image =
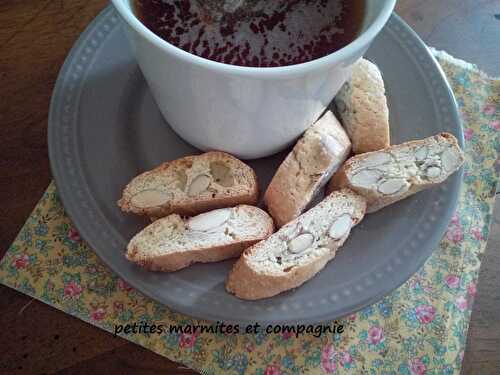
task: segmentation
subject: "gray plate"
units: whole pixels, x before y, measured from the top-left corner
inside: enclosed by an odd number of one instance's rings
[[[120,276],[143,293],[177,311],[199,318],[243,323],[257,321],[263,323],[279,322],[310,323],[330,320],[350,313],[376,301],[399,286],[418,270],[436,247],[444,233],[456,204],[462,174],[457,173],[443,185],[424,192],[367,217],[353,232],[351,237],[335,259],[319,275],[296,290],[260,302],[245,302],[225,293],[224,281],[233,261],[193,266],[172,274],[148,272],[128,262],[123,255],[128,239],[147,224],[146,220],[121,213],[116,205],[122,189],[132,177],[165,161],[198,152],[179,138],[162,119],[122,32],[121,22],[113,8],[108,7],[93,21],[72,49],[60,73],[53,95],[49,120],[49,146],[52,169],[64,206],[83,237],[101,258]],[[390,105],[393,143],[426,137],[447,130],[463,140],[454,99],[440,69],[428,50],[411,29],[394,15],[366,56],[379,65],[385,77]],[[283,157],[283,153],[273,157],[252,162],[264,189]]]

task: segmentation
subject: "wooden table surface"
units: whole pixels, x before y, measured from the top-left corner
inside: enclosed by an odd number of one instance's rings
[[[0,104],[0,137],[2,145],[0,149],[0,192],[2,212],[0,216],[0,255],[3,255],[51,180],[46,139],[47,117],[52,90],[59,70],[68,52],[80,33],[108,2],[103,0],[10,0],[0,2],[0,78],[2,93]],[[4,328],[0,338],[0,374],[120,374],[133,373],[137,375],[155,374],[161,371],[167,374],[195,374],[192,371],[120,338],[115,339],[108,333],[5,287],[0,287],[0,326]],[[500,76],[500,0],[399,0],[396,11],[431,45],[476,64],[491,75]],[[481,270],[478,293],[473,312],[463,370],[463,374],[500,374],[500,206],[498,200],[490,239]]]

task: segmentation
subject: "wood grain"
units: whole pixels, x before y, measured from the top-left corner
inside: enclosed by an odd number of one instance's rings
[[[0,256],[4,253],[37,202],[51,179],[47,152],[46,131],[49,102],[58,71],[75,40],[88,24],[108,2],[103,0],[12,0],[0,2],[0,79],[2,90],[0,105],[0,138],[2,142],[0,149],[0,197],[2,204],[0,219]],[[119,338],[115,337],[79,320],[5,287],[0,287],[0,324],[4,329],[0,338],[0,374],[126,374],[146,375],[160,372],[168,374],[194,374],[193,371]],[[500,22],[493,14],[500,14],[500,0],[399,0],[397,11],[429,44],[477,64],[491,75],[500,75]],[[500,374],[500,253],[500,205],[497,200],[496,213],[487,250],[483,261],[477,297],[472,318],[463,370],[464,374]]]
[[[500,374],[500,260],[500,199],[497,198],[488,246],[483,257],[478,285],[478,291],[473,309],[463,367],[463,374],[469,375],[482,374]]]

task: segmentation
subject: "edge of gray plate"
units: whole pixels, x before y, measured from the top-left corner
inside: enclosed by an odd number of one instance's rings
[[[120,22],[119,18],[112,7],[108,6],[95,18],[81,35],[69,53],[59,73],[51,101],[48,125],[48,134],[49,154],[52,171],[60,197],[67,213],[82,236],[104,262],[121,277],[126,279],[120,269],[116,269],[106,251],[99,250],[102,243],[107,243],[112,251],[120,246],[119,235],[112,230],[104,230],[99,226],[106,222],[90,192],[85,183],[85,179],[72,160],[72,150],[78,148],[76,140],[76,127],[77,111],[71,111],[71,104],[77,103],[82,88],[78,86],[80,77],[78,72],[85,72],[92,63],[92,46],[95,40],[90,38],[94,33],[99,38],[104,39],[108,30]],[[222,317],[216,313],[205,312],[201,314],[198,309],[181,305],[171,301],[166,304],[173,310],[198,318],[215,321],[220,320],[230,323],[243,323],[258,322],[262,324],[293,322],[297,324],[326,322],[359,310],[378,301],[400,286],[421,268],[433,251],[431,248],[428,252],[423,253],[413,267],[413,272],[401,274],[393,280],[390,287],[383,288],[379,293],[354,305],[347,305],[333,316],[329,314],[304,316],[293,320],[265,319],[240,320],[229,317]],[[406,38],[412,41],[412,54],[425,57],[439,76],[438,85],[443,85],[442,104],[454,109],[446,115],[449,122],[448,127],[454,126],[458,129],[455,133],[462,147],[464,143],[463,134],[454,96],[441,68],[427,47],[414,31],[396,15],[394,14],[386,27],[391,27],[396,32],[404,34]],[[438,227],[434,233],[433,239],[437,246],[445,232],[457,203],[461,183],[455,183],[448,192],[452,203],[445,216],[434,225]],[[146,292],[145,286],[136,279],[131,285],[149,297],[158,300],[158,296],[151,292]],[[463,167],[454,178],[461,182],[463,175]],[[76,56],[82,59],[75,63]],[[99,31],[95,30],[102,27]]]

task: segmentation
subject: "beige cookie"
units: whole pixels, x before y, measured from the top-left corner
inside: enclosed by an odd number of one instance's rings
[[[327,112],[314,124],[307,130],[280,166],[273,178],[265,193],[264,198],[269,212],[274,219],[277,226],[280,227],[299,216],[308,206],[320,190],[345,160],[349,154],[351,145],[348,137],[338,121],[331,112]]]
[[[389,112],[385,92],[384,82],[381,73],[376,65],[365,59],[361,59],[354,66],[351,79],[345,83],[335,98],[335,105],[341,121],[351,140],[353,153],[357,154],[379,150],[390,146]]]
[[[214,151],[194,156],[188,156],[164,163],[152,170],[143,173],[135,178],[125,187],[122,197],[118,202],[118,206],[124,211],[156,218],[175,213],[182,215],[193,215],[215,209],[243,204],[256,205],[258,197],[258,186],[256,174],[249,166],[227,153]]]
[[[464,161],[464,156],[455,137],[448,133],[441,133],[437,135],[421,140],[413,141],[394,146],[378,151],[357,155],[346,161],[343,166],[333,177],[328,187],[329,192],[343,188],[350,188],[367,199],[367,212],[373,212],[425,189],[441,183],[460,168]]]

